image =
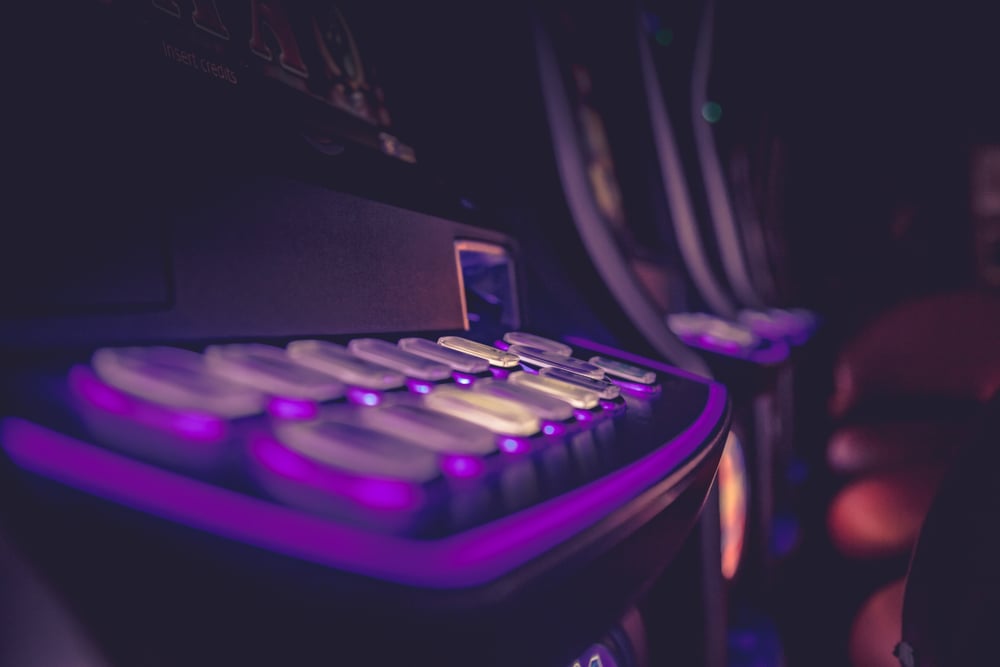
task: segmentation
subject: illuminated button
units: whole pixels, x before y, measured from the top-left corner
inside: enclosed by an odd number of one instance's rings
[[[540,427],[539,419],[526,407],[517,402],[481,393],[466,391],[453,386],[444,386],[425,397],[425,405],[434,410],[478,424],[494,432],[515,435],[529,436],[538,432]]]
[[[600,356],[594,356],[589,361],[596,366],[601,368],[609,375],[629,381],[645,384],[651,384],[655,382],[656,378],[656,373],[648,369],[609,358]]]
[[[210,369],[228,379],[254,388],[267,394],[324,401],[338,398],[344,394],[345,386],[328,375],[296,363],[281,348],[260,344],[234,344],[228,345],[209,346],[205,351],[205,359]]]
[[[435,381],[450,377],[451,369],[447,366],[403,350],[391,343],[378,339],[367,338],[351,340],[348,344],[348,349],[357,356],[368,361],[395,369],[408,376],[424,380]]]
[[[315,340],[300,340],[289,343],[287,347],[288,355],[298,363],[335,377],[345,383],[366,388],[385,390],[397,388],[404,384],[405,376],[401,373],[377,364],[369,362],[351,353],[347,348],[330,342]]]
[[[455,336],[445,336],[438,339],[437,343],[442,346],[484,359],[491,365],[503,368],[515,367],[520,362],[517,356],[488,345]]]
[[[125,392],[165,406],[196,410],[227,418],[236,418],[262,412],[265,398],[258,391],[211,373],[203,356],[188,350],[166,347],[134,347],[130,348],[106,348],[95,351],[91,361],[95,373],[106,383]]]
[[[553,367],[599,380],[603,378],[605,374],[603,370],[589,363],[570,357],[554,354],[545,350],[525,345],[511,345],[509,352],[518,356],[521,360],[533,365],[544,367]]]
[[[408,352],[447,365],[455,371],[474,374],[484,372],[489,369],[489,363],[486,359],[445,347],[423,338],[403,338],[398,343],[399,347]]]
[[[523,386],[502,381],[489,379],[478,382],[474,387],[474,391],[505,399],[515,400],[526,406],[539,418],[551,421],[561,421],[569,419],[573,416],[573,407],[565,401],[545,393]]]
[[[319,420],[311,422],[284,422],[276,427],[276,433],[286,446],[315,461],[356,474],[403,480],[420,483],[428,481],[436,477],[439,471],[437,458],[433,452],[415,445],[411,442],[351,422],[354,417],[345,417],[342,421],[329,414]]]
[[[568,403],[575,408],[588,410],[597,406],[601,397],[597,392],[544,375],[536,375],[520,371],[511,374],[507,381],[515,385],[527,387],[560,399]]]
[[[508,332],[503,336],[503,340],[512,345],[523,345],[543,350],[558,355],[568,357],[572,355],[573,351],[571,347],[561,342],[524,332]]]
[[[403,403],[397,403],[371,410],[360,411],[359,417],[366,426],[412,442],[424,448],[442,453],[452,453],[478,455],[488,455],[497,450],[495,435],[489,430],[473,423],[422,407]]]
[[[606,379],[596,380],[557,368],[553,367],[545,367],[540,370],[540,375],[553,378],[567,382],[595,392],[603,399],[612,399],[617,398],[620,394],[620,387]]]

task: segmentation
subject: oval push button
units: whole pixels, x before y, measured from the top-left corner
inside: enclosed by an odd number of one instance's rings
[[[593,364],[603,369],[607,375],[633,382],[644,384],[653,384],[656,380],[656,373],[651,370],[614,359],[600,356],[594,356],[589,361]]]
[[[347,417],[342,420],[328,414],[313,422],[296,422],[284,423],[274,429],[280,441],[290,448],[314,461],[358,475],[368,475],[390,479],[397,479],[420,483],[426,482],[438,476],[439,470],[437,459],[434,453],[403,439],[353,423],[353,417]]]
[[[399,403],[359,412],[359,418],[365,426],[410,441],[426,449],[445,454],[463,454],[481,456],[491,454],[497,450],[495,435],[489,430],[471,422],[416,405]]]
[[[540,336],[524,332],[515,331],[513,332],[507,332],[503,337],[503,341],[511,345],[524,345],[546,351],[561,356],[570,357],[573,352],[572,348],[567,344]]]
[[[467,391],[451,386],[444,386],[425,398],[425,405],[429,408],[462,419],[472,422],[497,433],[519,436],[532,436],[540,430],[540,420],[526,407],[517,402],[480,393]]]
[[[545,350],[525,345],[511,345],[508,351],[513,354],[517,355],[520,360],[529,364],[541,367],[552,367],[557,368],[597,380],[603,379],[605,372],[594,365],[575,358],[554,354]]]
[[[232,382],[211,372],[203,356],[189,350],[167,347],[100,348],[92,355],[91,364],[97,376],[109,385],[127,393],[169,407],[200,411],[226,418],[236,418],[259,413],[263,410],[264,398],[260,392],[244,385]]]
[[[443,336],[436,341],[441,346],[481,358],[487,360],[490,365],[502,368],[510,368],[518,365],[519,361],[517,355],[506,352],[492,346],[455,336]]]
[[[539,418],[556,422],[570,419],[573,415],[573,406],[561,399],[534,389],[505,381],[486,379],[477,383],[472,390],[500,398],[518,401],[527,407]]]
[[[408,352],[384,340],[369,338],[351,340],[348,344],[348,349],[357,356],[371,362],[392,368],[410,377],[430,381],[442,380],[450,377],[452,371],[448,366]]]
[[[345,347],[325,341],[315,340],[299,340],[289,343],[287,347],[288,355],[298,363],[330,375],[347,384],[377,390],[387,390],[401,387],[406,380],[403,374],[387,367],[367,361],[353,354]]]
[[[592,409],[598,405],[600,398],[599,393],[548,376],[531,374],[523,371],[512,373],[507,381],[513,384],[536,390],[565,401],[575,408],[586,410]]]
[[[620,394],[620,387],[617,385],[607,380],[596,380],[563,370],[559,368],[551,367],[546,367],[539,370],[542,376],[549,377],[576,385],[595,392],[603,399],[612,399],[617,398]]]
[[[344,385],[328,375],[301,365],[293,361],[283,349],[263,344],[233,344],[210,346],[205,350],[205,359],[210,369],[230,380],[244,384],[271,395],[325,401],[341,397],[345,390]]]
[[[447,365],[454,370],[464,373],[476,374],[488,371],[490,364],[486,359],[443,346],[426,339],[413,337],[400,339],[398,346],[407,352]]]

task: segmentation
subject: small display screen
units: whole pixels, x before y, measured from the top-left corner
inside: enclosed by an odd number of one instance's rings
[[[463,288],[466,316],[470,329],[481,329],[491,331],[497,328],[519,328],[520,318],[514,263],[509,253],[503,246],[477,241],[456,241],[456,255]]]

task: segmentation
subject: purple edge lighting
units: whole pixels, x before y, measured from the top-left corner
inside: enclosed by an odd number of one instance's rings
[[[622,505],[693,455],[715,428],[726,409],[727,393],[723,386],[648,359],[588,342],[587,347],[709,385],[708,398],[701,414],[683,433],[637,462],[565,494],[490,523],[440,540],[419,541],[368,532],[307,514],[285,506],[247,496],[141,463],[15,417],[0,421],[1,444],[18,466],[91,494],[189,526],[311,562],[407,584],[435,588],[458,588],[485,584],[569,538]]]
[[[163,431],[188,440],[212,444],[220,443],[228,437],[229,431],[228,422],[214,415],[195,411],[177,409],[151,402],[128,394],[100,380],[96,374],[86,366],[74,366],[69,373],[69,384],[74,393],[88,403],[102,410],[133,421],[144,426]]]
[[[303,420],[315,418],[318,412],[318,404],[313,400],[282,397],[273,397],[268,401],[267,408],[268,413],[275,417],[282,419],[295,420]]]

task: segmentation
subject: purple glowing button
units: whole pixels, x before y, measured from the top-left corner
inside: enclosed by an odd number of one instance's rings
[[[271,398],[268,402],[267,409],[268,413],[274,417],[281,419],[298,420],[312,419],[316,417],[318,412],[318,406],[316,402],[310,400],[276,396]]]
[[[430,393],[433,389],[434,383],[413,378],[407,378],[406,385],[410,392],[417,394],[424,395]]]
[[[356,405],[368,407],[373,407],[379,405],[382,401],[382,395],[379,391],[370,390],[358,387],[352,387],[348,389],[346,394],[348,401]]]
[[[441,458],[441,467],[443,472],[450,477],[461,478],[469,478],[481,475],[485,469],[485,465],[482,459],[477,457],[457,455],[448,455]]]
[[[403,480],[350,475],[323,465],[290,449],[276,440],[266,437],[259,437],[250,442],[251,457],[267,471],[298,483],[338,497],[348,498],[373,509],[392,510],[413,510],[423,502],[423,493],[420,486]]]
[[[473,384],[477,379],[476,375],[456,371],[451,374],[458,385],[465,386],[469,386]]]
[[[530,439],[508,436],[500,436],[497,441],[501,451],[507,454],[521,454],[529,452],[531,448]]]
[[[542,433],[548,436],[556,437],[565,434],[567,429],[565,424],[560,422],[543,422]]]
[[[88,367],[76,366],[69,372],[69,383],[73,393],[90,406],[134,422],[140,425],[172,434],[188,440],[209,443],[220,442],[228,436],[228,423],[217,416],[194,411],[173,409],[131,396],[104,383]]]

